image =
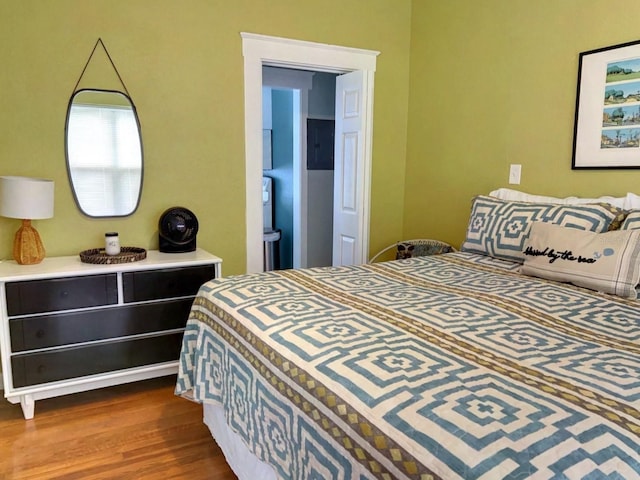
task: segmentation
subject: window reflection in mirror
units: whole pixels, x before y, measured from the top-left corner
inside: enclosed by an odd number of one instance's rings
[[[137,208],[141,194],[143,167],[142,148],[140,128],[135,108],[130,98],[123,93],[113,90],[78,90],[72,97],[67,114],[65,141],[68,173],[74,197],[79,208],[84,214],[93,217],[103,217],[126,216],[132,214]]]

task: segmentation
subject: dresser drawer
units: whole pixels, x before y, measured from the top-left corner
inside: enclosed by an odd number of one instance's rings
[[[10,316],[29,314],[96,306],[108,305],[117,303],[117,274],[98,275],[15,282],[6,283],[7,311]]]
[[[123,289],[125,302],[152,300],[163,298],[195,295],[202,284],[209,280],[215,278],[215,265],[206,265],[205,266],[185,267],[180,268],[131,272],[123,273]]]
[[[146,338],[75,347],[60,350],[36,353],[17,355],[12,358],[13,380],[13,387],[17,388],[73,378],[153,364],[178,360],[183,335],[179,333]]]
[[[86,311],[24,317],[9,320],[12,351],[16,352],[113,338],[180,328],[185,327],[193,299],[188,298],[148,304],[133,305]]]

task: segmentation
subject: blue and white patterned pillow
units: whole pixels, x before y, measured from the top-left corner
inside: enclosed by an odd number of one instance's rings
[[[567,205],[507,201],[485,196],[477,196],[473,198],[472,209],[465,240],[461,248],[462,251],[474,252],[520,263],[524,260],[523,251],[525,243],[528,238],[532,222],[545,222],[598,233],[607,232],[612,222],[618,218],[622,210],[607,204]]]
[[[640,210],[633,209],[635,210],[630,210],[622,224],[620,228],[622,230],[636,230],[640,229]]]

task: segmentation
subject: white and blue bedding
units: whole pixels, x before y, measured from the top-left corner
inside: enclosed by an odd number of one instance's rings
[[[203,285],[195,301],[184,337],[176,393],[224,407],[229,428],[237,432],[257,457],[273,466],[279,479],[459,478],[463,479],[538,478],[627,479],[640,477],[640,302],[518,274],[519,265],[471,253],[459,252],[362,266],[280,271],[216,279]]]

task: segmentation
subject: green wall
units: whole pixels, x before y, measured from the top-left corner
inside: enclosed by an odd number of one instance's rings
[[[180,205],[193,209],[200,221],[199,245],[223,258],[225,275],[245,271],[245,195],[242,31],[380,51],[375,81],[371,232],[371,251],[401,237],[406,149],[410,46],[411,4],[410,0],[327,0],[321,4],[305,0],[55,0],[6,0],[0,6],[0,175],[22,175],[49,178],[56,182],[54,219],[33,222],[42,235],[48,255],[74,255],[82,250],[102,246],[104,231],[119,231],[122,245],[157,248],[157,219],[169,206]],[[93,46],[99,37],[103,40],[136,105],[141,122],[145,159],[145,177],[140,207],[133,216],[123,219],[92,219],[84,217],[75,206],[66,176],[63,137],[67,104]],[[0,259],[10,257],[14,233],[20,221],[0,218]],[[108,68],[91,72],[83,80],[82,87],[118,87]]]
[[[119,230],[122,244],[157,249],[157,217],[169,206],[182,205],[194,210],[201,222],[198,244],[223,258],[225,274],[240,273],[245,269],[243,66],[240,31],[250,32],[381,51],[375,78],[373,158],[370,250],[374,252],[401,238],[434,237],[459,245],[464,237],[471,197],[507,185],[509,163],[522,163],[522,191],[559,196],[640,193],[639,170],[574,171],[570,169],[579,52],[639,39],[640,2],[626,0],[613,5],[606,0],[447,0],[328,0],[318,9],[317,2],[289,0],[187,0],[180,2],[169,0],[13,0],[0,2],[0,174],[46,177],[56,181],[55,218],[36,222],[49,255],[70,255],[102,244],[104,231]],[[102,37],[137,107],[142,128],[145,157],[145,178],[140,208],[127,219],[89,219],[75,208],[64,165],[64,125],[67,103],[96,38]],[[0,258],[10,258],[12,237],[20,221],[0,218]],[[115,87],[116,83],[108,68],[90,72],[81,86]]]
[[[624,196],[628,190],[640,194],[640,170],[571,171],[571,161],[579,52],[640,39],[640,2],[628,0],[613,3],[606,0],[469,0],[421,1],[415,0],[412,13],[410,95],[404,221],[405,238],[430,237],[445,239],[458,247],[464,238],[472,196],[508,186],[509,163],[522,164],[522,183],[511,187],[532,193],[560,196],[597,196],[605,194]]]

